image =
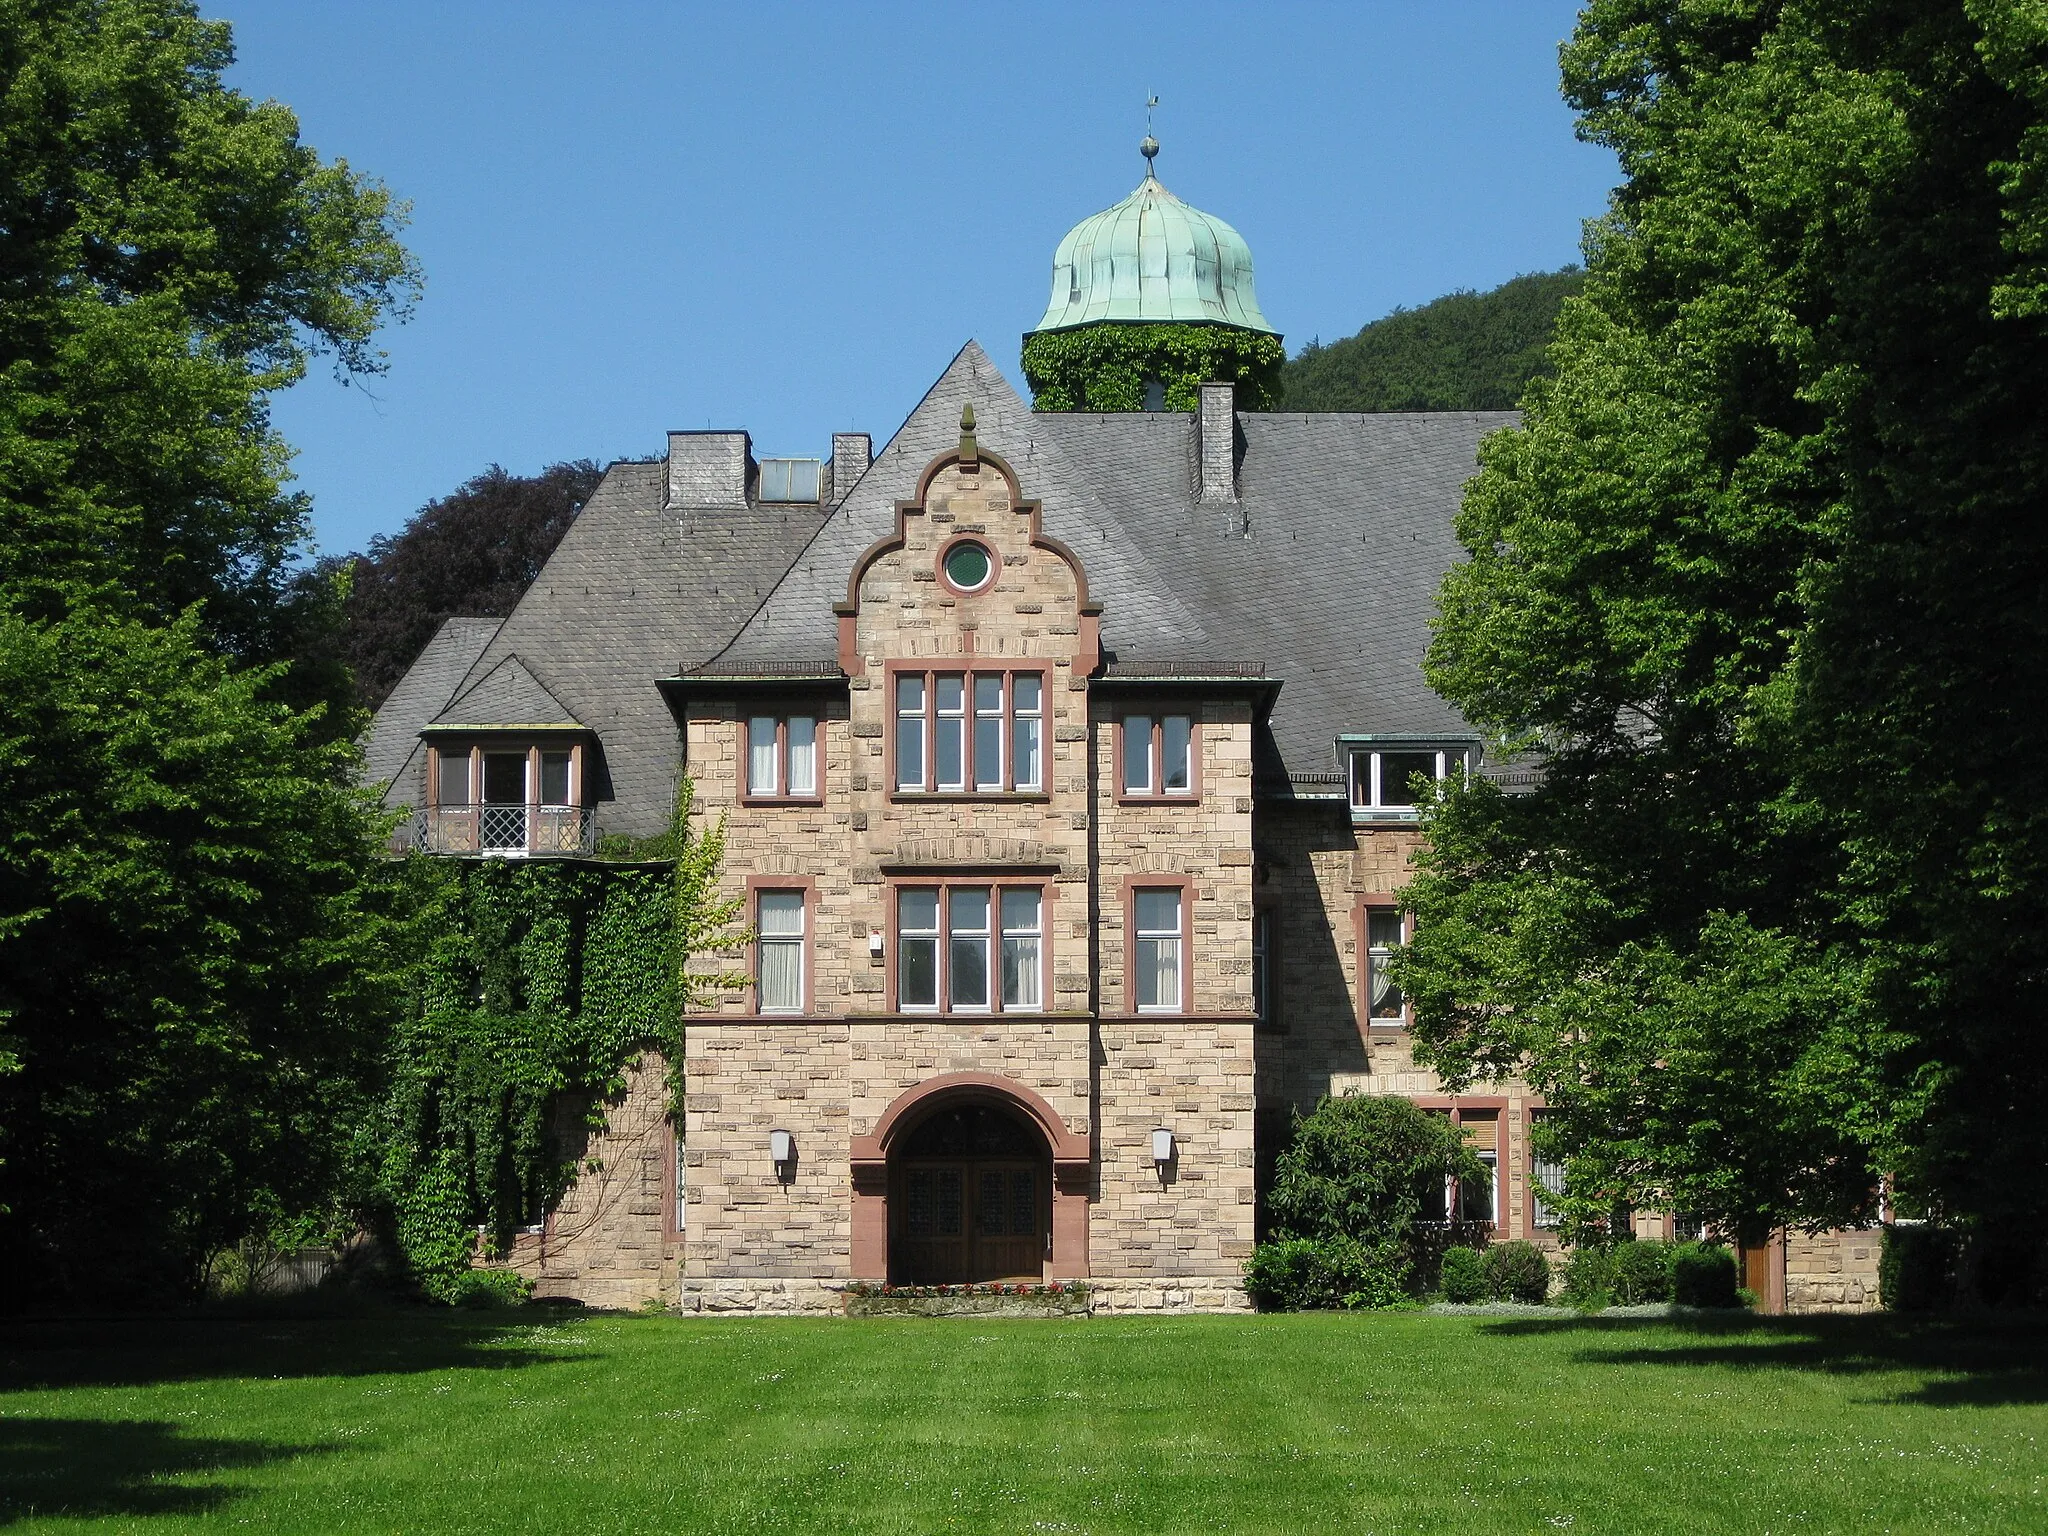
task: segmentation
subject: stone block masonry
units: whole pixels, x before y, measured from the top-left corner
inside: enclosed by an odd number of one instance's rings
[[[679,1251],[673,1227],[673,1144],[667,1112],[666,1060],[651,1052],[627,1068],[623,1093],[600,1107],[603,1122],[595,1130],[584,1130],[581,1105],[566,1105],[557,1122],[557,1134],[572,1151],[581,1143],[574,1180],[538,1232],[520,1234],[507,1262],[534,1285],[536,1296],[573,1298],[596,1307],[631,1309],[673,1295]]]

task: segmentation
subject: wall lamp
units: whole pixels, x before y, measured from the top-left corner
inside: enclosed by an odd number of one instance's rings
[[[1162,1180],[1166,1179],[1176,1156],[1176,1146],[1173,1132],[1166,1128],[1158,1128],[1151,1133],[1151,1144],[1152,1158]]]
[[[788,1184],[794,1178],[796,1159],[796,1148],[792,1134],[784,1129],[773,1129],[770,1135],[771,1159],[779,1179]]]

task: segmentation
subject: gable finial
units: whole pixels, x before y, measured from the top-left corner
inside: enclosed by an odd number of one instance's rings
[[[975,435],[975,416],[971,402],[964,405],[961,418],[959,456],[962,466],[971,468],[978,466],[978,448]]]

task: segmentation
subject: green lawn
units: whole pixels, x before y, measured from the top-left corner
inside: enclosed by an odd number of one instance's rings
[[[0,1528],[17,1529],[622,1532],[1539,1532],[2048,1532],[2048,1330],[1887,1322],[1505,1320],[1411,1314],[1055,1321],[712,1321],[526,1312],[490,1315],[406,1313],[350,1319],[19,1324],[0,1329]]]

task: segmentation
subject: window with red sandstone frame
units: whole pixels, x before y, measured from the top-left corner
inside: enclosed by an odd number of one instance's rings
[[[895,786],[899,793],[1007,794],[1040,792],[1044,787],[1045,677],[1042,670],[943,670],[894,672]]]
[[[750,714],[746,723],[746,793],[753,798],[813,798],[819,794],[817,717],[809,714]]]
[[[1183,979],[1186,960],[1185,921],[1188,892],[1180,888],[1139,889],[1132,893],[1133,928],[1133,994],[1138,1011],[1179,1012],[1183,1009]]]
[[[1121,789],[1124,797],[1192,797],[1195,793],[1194,766],[1194,719],[1189,713],[1131,714],[1123,718],[1121,745]]]
[[[1041,883],[1001,884],[963,881],[938,884],[903,884],[896,889],[896,996],[899,1010],[954,1012],[1038,1011],[1044,1007],[1045,931],[1045,888]]]

